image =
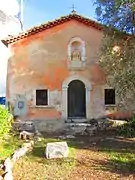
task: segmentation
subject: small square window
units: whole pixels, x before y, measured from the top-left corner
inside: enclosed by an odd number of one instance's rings
[[[48,105],[48,90],[36,90],[36,105],[39,106],[44,106]]]
[[[115,90],[113,89],[105,89],[105,105],[115,105]]]

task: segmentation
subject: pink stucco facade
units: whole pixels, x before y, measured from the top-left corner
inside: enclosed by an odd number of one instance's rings
[[[10,45],[11,51],[13,52],[13,56],[9,60],[8,66],[7,83],[7,100],[14,106],[18,95],[24,96],[26,101],[26,110],[22,117],[25,119],[68,119],[68,99],[68,84],[74,80],[78,80],[83,82],[85,86],[86,108],[86,119],[98,118],[104,116],[106,113],[106,109],[104,101],[104,90],[106,82],[105,74],[99,65],[99,51],[101,43],[102,35],[102,31],[96,29],[96,28],[88,26],[76,20],[71,20],[25,38],[14,43]],[[70,54],[70,42],[74,39],[79,39],[83,46],[83,56],[81,59],[81,65],[79,61],[72,64]],[[36,106],[36,89],[48,89],[48,106]]]

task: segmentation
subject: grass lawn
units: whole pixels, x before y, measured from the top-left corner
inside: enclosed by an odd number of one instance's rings
[[[63,159],[52,160],[48,160],[44,158],[44,152],[47,142],[59,141],[57,138],[47,138],[47,137],[40,142],[36,143],[32,152],[27,154],[24,158],[20,159],[16,164],[13,170],[14,178],[16,180],[71,180],[97,180],[95,179],[102,180],[104,179],[109,180],[115,179],[114,180],[120,179],[125,180],[131,180],[135,179],[135,139],[128,139],[117,137],[115,133],[111,132],[103,132],[95,136],[87,137],[77,137],[71,140],[67,140],[69,147],[70,153],[69,158]]]
[[[71,174],[75,166],[75,149],[71,147],[69,149],[69,158],[52,160],[48,160],[44,158],[44,153],[46,144],[49,142],[53,142],[60,141],[57,139],[48,138],[46,139],[42,139],[42,141],[36,143],[32,152],[28,153],[24,158],[20,159],[18,163],[15,165],[14,170],[14,176],[16,180],[23,180],[21,179],[28,180],[26,179],[30,180],[37,179],[35,180],[58,179],[69,179],[70,174]]]
[[[105,152],[108,155],[109,159],[109,164],[108,169],[109,167],[109,166],[113,168],[117,169],[117,171],[122,171],[126,173],[126,172],[129,173],[135,173],[135,150],[125,147],[125,148],[118,151],[114,151],[116,150],[113,148],[102,148],[102,146],[100,150]],[[106,165],[105,168],[107,168]]]

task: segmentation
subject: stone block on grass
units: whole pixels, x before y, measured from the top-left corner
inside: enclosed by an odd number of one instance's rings
[[[45,155],[47,159],[53,159],[60,158],[64,158],[68,157],[68,153],[69,153],[67,142],[54,142],[52,143],[47,143],[46,149],[45,151]]]

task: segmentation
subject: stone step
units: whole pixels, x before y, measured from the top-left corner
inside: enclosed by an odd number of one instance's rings
[[[78,123],[86,123],[88,120],[84,118],[70,118],[69,120],[68,118],[66,122],[70,122],[69,123],[71,122]]]
[[[66,123],[66,131],[68,135],[69,133],[73,135],[79,134],[82,135],[88,135],[86,134],[92,135],[96,132],[98,128],[97,125],[93,125],[86,123]]]
[[[93,125],[86,123],[76,123],[72,122],[74,123],[66,123],[66,126],[69,127],[89,127]]]

